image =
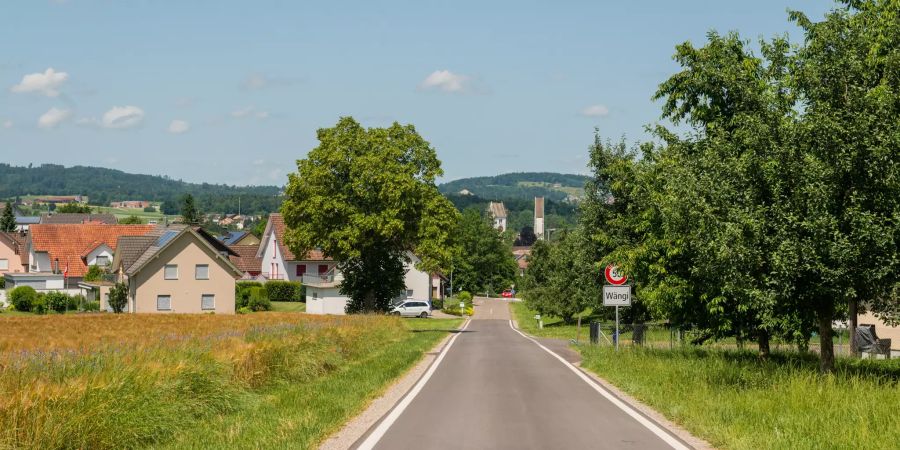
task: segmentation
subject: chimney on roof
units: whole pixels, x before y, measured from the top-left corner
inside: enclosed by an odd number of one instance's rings
[[[544,197],[535,197],[534,202],[534,233],[538,239],[543,240],[544,238]]]

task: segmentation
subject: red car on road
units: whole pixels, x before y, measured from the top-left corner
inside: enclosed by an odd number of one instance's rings
[[[513,298],[515,294],[515,291],[510,289],[506,289],[508,290],[504,290],[501,294],[502,297],[507,298]]]

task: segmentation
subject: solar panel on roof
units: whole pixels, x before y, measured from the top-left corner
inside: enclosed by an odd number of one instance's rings
[[[157,247],[161,247],[165,245],[173,238],[180,233],[177,231],[170,230],[164,232],[157,241],[156,244]]]

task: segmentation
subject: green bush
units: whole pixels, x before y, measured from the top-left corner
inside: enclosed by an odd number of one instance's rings
[[[274,301],[284,301],[289,302],[302,300],[301,294],[302,286],[300,282],[284,281],[273,280],[265,283],[265,288],[269,300]]]
[[[97,281],[101,279],[105,272],[105,270],[99,266],[95,265],[90,265],[87,272],[83,277],[84,281]]]
[[[0,289],[4,289],[5,287],[5,277],[0,277]]]
[[[235,284],[235,303],[236,309],[247,307],[249,302],[251,289],[254,288],[263,288],[263,283],[252,281],[240,281]]]
[[[242,307],[237,310],[237,314],[247,314],[252,312],[252,310],[248,307],[244,306],[246,307]]]
[[[267,311],[271,310],[271,301],[268,297],[266,288],[255,287],[250,289],[250,294],[247,307],[253,311]]]
[[[86,299],[82,294],[77,294],[73,296],[70,296],[68,306],[69,310],[77,310],[82,307],[87,303]]]
[[[17,311],[27,312],[32,310],[34,302],[35,302],[38,296],[34,288],[27,286],[18,286],[9,293],[9,298],[10,302]]]
[[[471,304],[472,302],[473,297],[471,293],[467,291],[462,291],[457,295],[457,299],[466,302],[466,304]]]
[[[91,301],[83,303],[84,307],[84,311],[93,312],[98,312],[100,309],[100,303],[97,301]]]
[[[64,313],[69,306],[70,298],[67,294],[61,292],[53,291],[48,293],[43,297],[48,311],[53,311],[59,313]]]
[[[48,310],[47,302],[46,298],[46,294],[40,292],[36,297],[31,306],[31,311],[36,314],[41,315],[47,314]]]

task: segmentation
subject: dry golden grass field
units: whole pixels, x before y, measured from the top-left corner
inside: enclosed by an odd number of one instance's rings
[[[356,316],[326,317],[292,313],[260,313],[243,315],[129,315],[125,314],[55,315],[32,317],[0,317],[0,448],[112,448],[154,446],[177,437],[180,432],[213,420],[241,414],[261,398],[270,398],[282,386],[293,387],[319,380],[374,358],[389,360],[381,352],[406,355],[384,370],[399,373],[427,348],[426,333],[410,333],[410,322],[383,316]],[[361,391],[343,410],[331,414],[325,422],[313,411],[303,411],[303,405],[289,406],[308,420],[307,429],[298,428],[301,437],[311,446],[363,404],[370,391]],[[438,334],[427,338],[436,341]]]

